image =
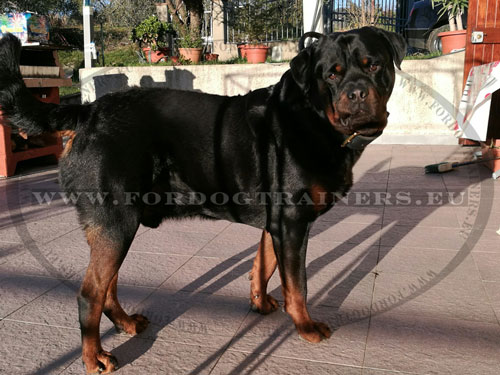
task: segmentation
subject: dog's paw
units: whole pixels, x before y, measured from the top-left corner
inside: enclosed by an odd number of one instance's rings
[[[255,298],[256,296],[251,297],[250,303],[252,311],[257,312],[261,314],[268,314],[277,310],[279,306],[278,302],[275,298],[271,296],[266,294],[267,295],[260,295]]]
[[[110,353],[106,351],[102,350],[96,354],[94,358],[91,358],[84,362],[87,374],[106,374],[111,373],[118,369],[118,363],[115,357]]]
[[[311,322],[304,323],[296,326],[298,332],[301,338],[302,338],[309,342],[314,343],[318,343],[324,339],[330,338],[332,334],[330,328],[326,324],[319,322],[309,321]]]
[[[117,331],[121,333],[126,333],[130,335],[136,335],[142,332],[147,328],[149,324],[149,320],[145,316],[138,314],[134,314],[129,316],[127,320],[122,322],[116,326]]]

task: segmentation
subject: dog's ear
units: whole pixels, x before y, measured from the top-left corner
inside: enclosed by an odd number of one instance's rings
[[[293,77],[295,81],[304,92],[308,91],[308,82],[310,74],[309,70],[311,61],[311,57],[316,44],[323,38],[326,36],[322,34],[317,32],[310,31],[303,34],[298,43],[299,49],[299,54],[290,62],[291,72]],[[314,42],[307,47],[305,47],[305,41],[309,38],[317,39],[318,41]]]
[[[295,57],[291,60],[290,65],[292,76],[294,80],[303,91],[307,91],[308,87],[308,82],[310,79],[310,74],[309,70],[311,61],[312,48],[311,46],[304,49]]]
[[[394,63],[399,70],[401,70],[401,63],[406,55],[407,47],[405,39],[399,34],[381,29],[377,28],[374,28],[389,44]]]
[[[298,44],[299,52],[303,50],[305,47],[305,43],[308,38],[314,38],[319,40],[325,36],[325,35],[322,34],[317,32],[311,31],[304,33],[299,40]]]

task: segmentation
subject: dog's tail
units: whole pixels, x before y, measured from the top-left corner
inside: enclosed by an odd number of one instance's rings
[[[49,132],[59,130],[74,130],[85,106],[79,105],[59,105],[40,102],[32,95],[25,85],[20,70],[19,65],[21,49],[21,44],[18,38],[11,34],[6,34],[0,40],[0,111],[2,116],[7,119],[7,124],[17,128],[29,135],[37,135],[45,132]]]

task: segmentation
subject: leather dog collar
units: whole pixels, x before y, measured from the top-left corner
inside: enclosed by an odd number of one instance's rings
[[[356,132],[346,138],[342,144],[341,147],[347,147],[354,150],[361,150],[363,149],[382,134],[382,131],[380,131],[371,136],[363,136]]]

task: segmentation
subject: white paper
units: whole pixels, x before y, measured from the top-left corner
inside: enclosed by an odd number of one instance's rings
[[[473,140],[485,142],[488,128],[489,113],[491,106],[491,96],[496,90],[500,89],[500,60],[487,64],[473,67],[470,71],[459,107],[457,118],[457,126],[463,133],[462,137]]]

